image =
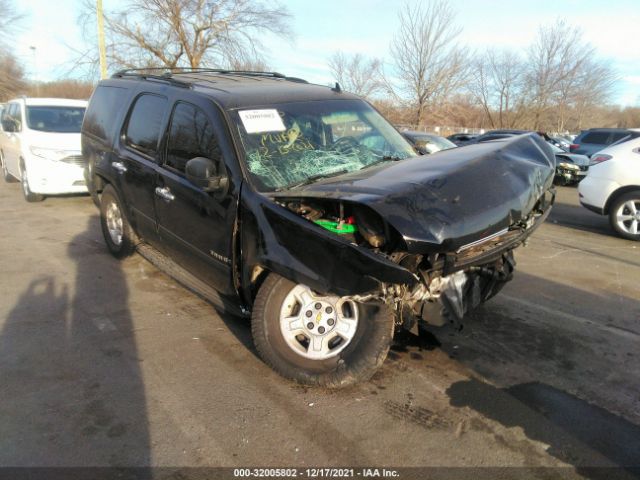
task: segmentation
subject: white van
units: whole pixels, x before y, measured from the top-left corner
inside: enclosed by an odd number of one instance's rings
[[[9,101],[4,107],[1,118],[2,130],[0,134],[0,159],[4,179],[9,182],[16,179],[21,181],[25,199],[30,202],[40,201],[47,195],[87,192],[84,174],[85,163],[81,154],[80,132],[87,102],[82,100],[51,98],[22,98]]]

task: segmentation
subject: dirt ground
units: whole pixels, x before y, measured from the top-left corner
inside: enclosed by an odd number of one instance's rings
[[[609,478],[609,473],[632,477],[638,470],[593,470],[588,467],[640,467],[640,244],[614,237],[606,220],[579,207],[576,188],[559,187],[557,203],[548,221],[517,254],[517,276],[499,295],[471,315],[461,331],[448,327],[433,330],[431,342],[421,344],[414,336],[400,339],[380,372],[370,381],[340,392],[297,386],[277,376],[256,357],[247,323],[220,313],[137,255],[120,262],[111,257],[104,246],[95,209],[89,197],[50,198],[39,204],[25,203],[18,184],[1,184],[0,193],[0,466],[104,466],[239,467],[258,466],[519,467],[508,471],[538,478],[572,477]]]

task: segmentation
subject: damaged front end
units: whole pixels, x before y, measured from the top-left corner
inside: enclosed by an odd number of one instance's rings
[[[502,141],[450,150],[424,158],[409,159],[265,196],[251,192],[244,195],[242,256],[246,259],[242,284],[252,285],[262,269],[276,272],[293,281],[307,285],[318,292],[349,296],[360,303],[375,300],[385,302],[395,312],[397,325],[410,329],[420,320],[432,325],[461,321],[467,312],[495,295],[512,277],[515,266],[513,253],[546,218],[554,201],[553,181],[555,164],[553,154],[537,136],[526,135]],[[245,287],[245,297],[251,298],[251,287]]]
[[[513,253],[546,218],[554,201],[553,179],[555,166],[552,152],[534,136],[524,136],[502,142],[466,147],[439,153],[426,158],[415,158],[318,182],[304,187],[270,194],[266,197],[252,192],[245,196],[243,254],[253,269],[275,271],[293,281],[307,285],[318,292],[349,296],[360,303],[378,299],[390,306],[396,314],[396,324],[410,330],[420,320],[432,325],[461,321],[466,313],[493,296],[512,278],[515,265]],[[257,273],[246,270],[244,284],[251,284]]]

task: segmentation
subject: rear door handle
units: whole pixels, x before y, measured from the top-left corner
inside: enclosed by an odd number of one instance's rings
[[[122,174],[126,172],[127,170],[126,166],[121,162],[113,162],[112,165],[113,168],[118,171],[118,173]]]
[[[166,202],[174,201],[175,197],[171,192],[168,187],[156,187],[155,191],[156,195],[163,199]]]

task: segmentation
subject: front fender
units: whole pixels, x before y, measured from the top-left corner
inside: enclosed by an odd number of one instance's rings
[[[381,282],[413,285],[418,280],[411,272],[383,256],[353,244],[295,214],[271,200],[245,187],[242,191],[240,212],[242,283],[244,299],[251,299],[251,286],[254,269],[260,267],[276,273],[296,283],[302,283],[323,294],[331,293],[339,295],[364,294],[378,289]]]

